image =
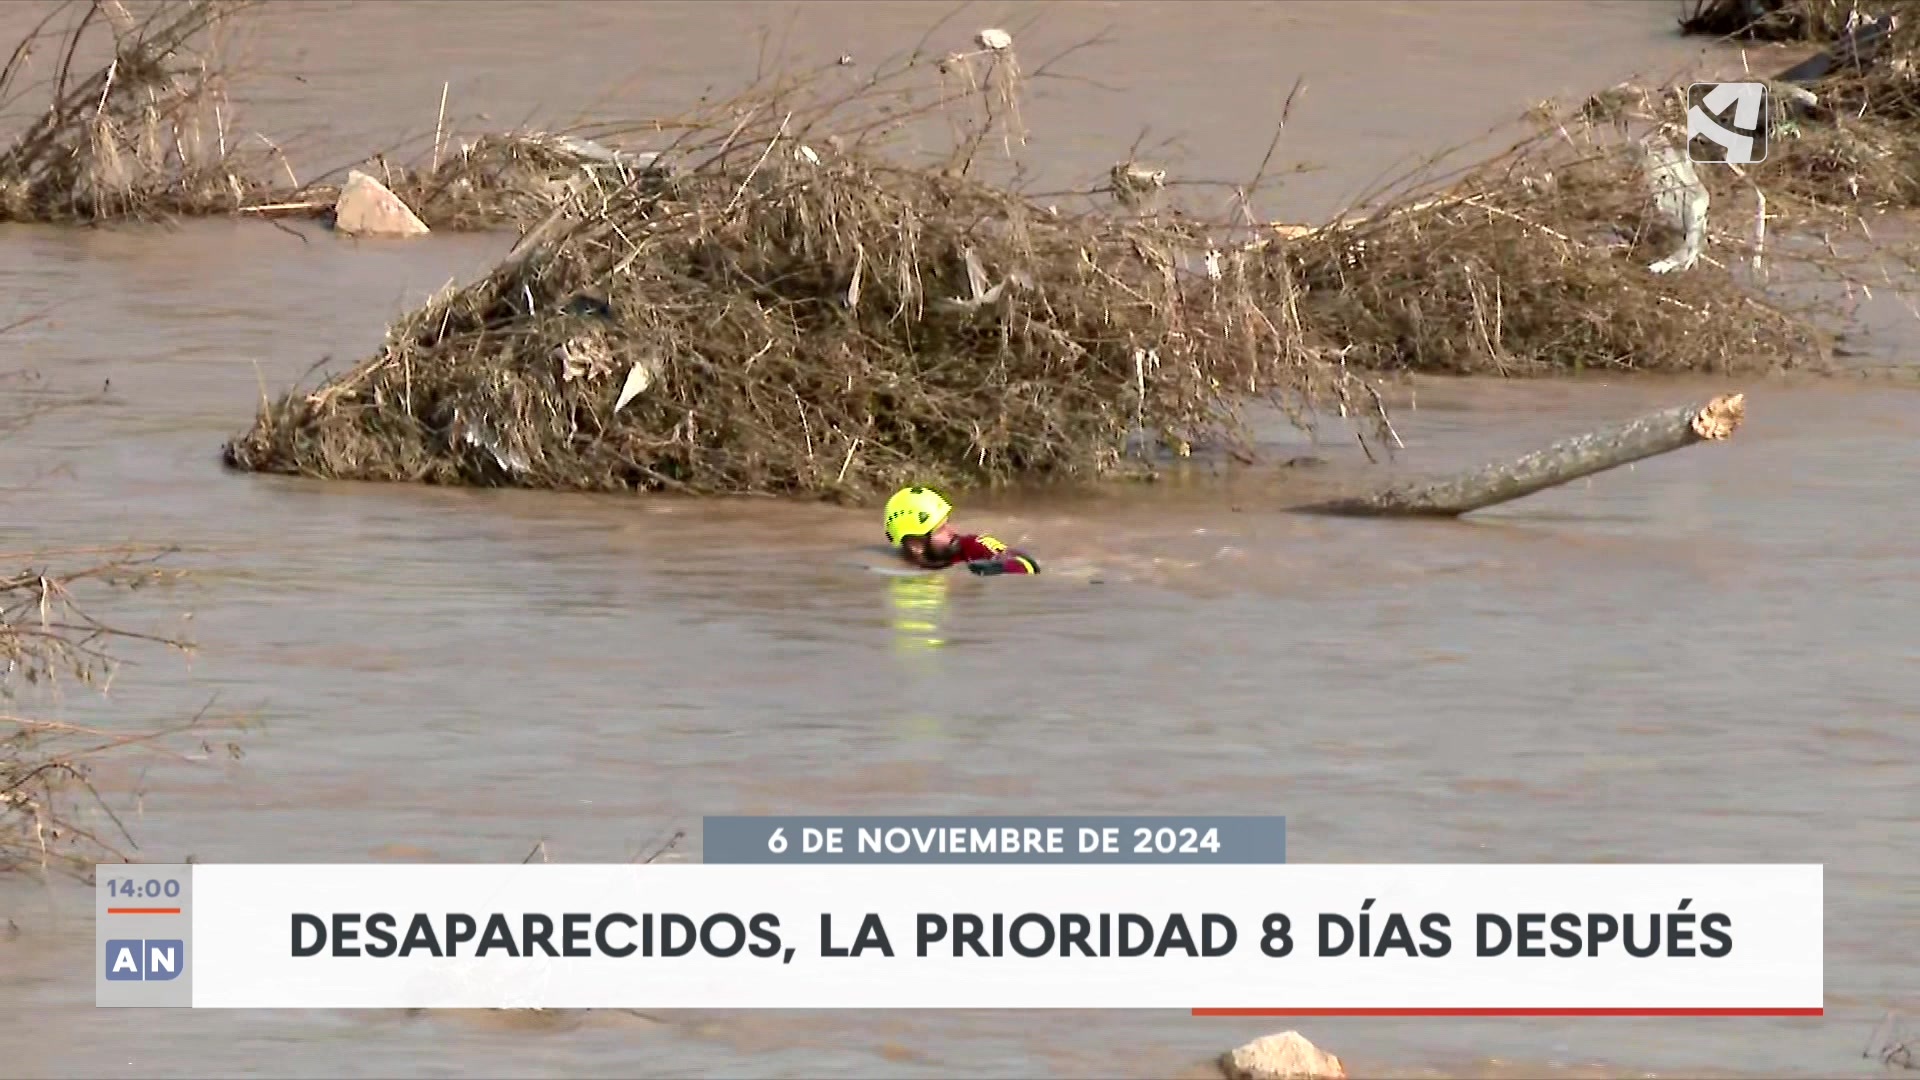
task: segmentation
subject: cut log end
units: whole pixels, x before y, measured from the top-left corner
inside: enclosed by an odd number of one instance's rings
[[[1745,413],[1743,392],[1716,397],[1700,409],[1690,423],[1694,432],[1702,440],[1721,440],[1730,437],[1743,421]]]
[[[1693,444],[1729,439],[1744,419],[1744,393],[1719,395],[1701,406],[1680,406],[1647,415],[1628,423],[1566,439],[1512,461],[1494,463],[1449,477],[1399,486],[1365,496],[1302,508],[1310,512],[1372,516],[1453,517],[1510,501],[1544,489]]]

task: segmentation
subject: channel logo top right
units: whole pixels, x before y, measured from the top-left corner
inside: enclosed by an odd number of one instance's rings
[[[1688,88],[1687,132],[1687,155],[1690,160],[1744,165],[1761,162],[1767,158],[1770,114],[1767,85],[1759,82],[1692,83]]]

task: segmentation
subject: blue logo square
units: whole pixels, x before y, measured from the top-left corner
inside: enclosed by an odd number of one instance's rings
[[[185,966],[184,944],[182,939],[109,939],[105,945],[105,978],[110,981],[169,981],[179,977]]]
[[[105,943],[105,979],[112,981],[141,981],[144,974],[140,959],[143,954],[143,942],[138,939],[111,939]]]
[[[178,977],[185,967],[184,943],[179,939],[147,939],[144,944],[145,978],[149,981],[169,981]]]

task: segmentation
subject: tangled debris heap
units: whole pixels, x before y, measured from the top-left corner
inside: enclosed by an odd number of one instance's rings
[[[1920,153],[1920,12],[1914,0],[1696,0],[1681,30],[1751,40],[1825,44],[1826,51],[1777,72],[1769,122],[1775,134],[1765,173],[1769,189],[1782,198],[1767,213],[1789,211],[1829,219],[1836,208],[1920,207],[1920,180],[1908,164]],[[529,227],[570,195],[590,187],[599,193],[652,166],[648,156],[623,155],[589,139],[541,133],[492,133],[444,154],[437,132],[431,160],[402,168],[380,159],[369,169],[435,229]],[[1683,131],[1688,104],[1683,88],[1619,88],[1606,94],[1617,113],[1635,95],[1643,115]],[[1116,166],[1114,195],[1123,206],[1135,208],[1134,186],[1158,187],[1165,173]],[[1744,197],[1750,192],[1745,175],[1715,168],[1703,177],[1716,194]],[[337,189],[317,185],[288,198],[296,211],[330,208]]]
[[[1142,432],[1176,453],[1238,442],[1237,404],[1253,397],[1277,400],[1297,418],[1333,400],[1385,415],[1356,370],[1548,372],[1584,368],[1745,371],[1797,364],[1816,348],[1810,325],[1748,284],[1727,253],[1744,251],[1745,238],[1707,232],[1705,192],[1672,142],[1625,140],[1605,117],[1551,117],[1536,136],[1434,195],[1402,190],[1374,215],[1252,240],[1226,222],[1105,204],[1077,214],[1038,205],[972,175],[973,154],[1006,133],[985,120],[968,130],[951,160],[920,166],[886,160],[871,135],[886,124],[791,102],[791,88],[730,105],[617,189],[567,185],[560,206],[486,279],[440,295],[396,324],[379,354],[321,388],[266,403],[251,430],[227,444],[227,462],[238,468],[336,478],[601,490],[863,494],[908,478],[950,484],[1110,474]],[[993,120],[1014,118],[1010,50],[988,46],[969,59],[991,65],[963,82]],[[935,116],[937,108],[895,99],[895,115]],[[853,98],[867,107],[888,96],[870,85]]]
[[[1706,188],[1679,148],[1685,135],[1655,126],[1635,134],[1590,103],[1562,114],[1540,113],[1538,133],[1432,191],[1411,184],[1376,201],[1382,208],[1320,229],[1286,228],[1284,253],[1305,293],[1298,307],[1307,328],[1351,364],[1373,369],[1514,375],[1589,370],[1734,372],[1796,366],[1819,353],[1808,310],[1789,309],[1748,280],[1737,260],[1752,248],[1751,219],[1729,219],[1739,233],[1713,228]]]
[[[137,16],[116,0],[64,0],[17,42],[0,76],[0,101],[11,107],[26,101],[32,121],[0,158],[0,221],[59,222],[247,213],[268,216],[327,216],[342,190],[337,184],[300,183],[280,149],[263,135],[238,133],[226,89],[224,38],[256,0],[150,0]],[[437,130],[433,150],[415,165],[394,165],[376,155],[371,171],[434,228],[475,229],[532,225],[576,189],[619,185],[647,163],[568,134],[490,133],[456,146],[444,145]]]
[[[531,228],[577,197],[602,202],[613,192],[655,171],[652,155],[626,153],[579,136],[541,132],[489,133],[434,154],[422,165],[396,165],[380,155],[368,164],[368,174],[394,193],[425,225],[435,230],[482,230],[504,227]],[[280,201],[257,209],[270,214],[325,215],[336,208],[343,187],[315,183]]]
[[[603,202],[608,194],[648,173],[653,159],[608,148],[594,141],[565,134],[533,133],[486,134],[435,160],[425,170],[406,170],[384,181],[433,228],[478,229],[508,225],[529,229],[574,197]]]
[[[1842,36],[1856,13],[1874,17],[1901,5],[1899,0],[1719,0],[1692,0],[1679,23],[1683,33],[1771,42],[1833,41]]]
[[[218,65],[190,48],[197,40],[216,39],[227,18],[248,4],[205,0],[160,0],[138,18],[112,0],[69,1],[59,5],[18,44],[0,74],[0,100],[12,104],[37,92],[46,94],[35,119],[0,156],[0,221],[81,221],[232,212],[265,194],[276,150],[262,140],[243,140],[233,130]],[[75,71],[78,56],[98,46],[100,29],[111,34],[110,54],[84,79]],[[73,24],[57,35],[51,28],[65,14]],[[26,82],[36,69],[51,67],[42,82]]]
[[[1901,2],[1853,5],[1813,4],[1824,20],[1813,38],[1829,43],[1821,52],[1777,71],[1770,80],[1766,161],[1738,170],[1720,167],[1702,171],[1717,195],[1739,193],[1754,178],[1765,177],[1773,212],[1803,221],[1835,222],[1868,211],[1920,208],[1920,176],[1911,164],[1920,157],[1920,3]],[[1668,123],[1684,124],[1689,103],[1683,91],[1656,93],[1635,89],[1642,111],[1651,111]]]
[[[228,461],[243,468],[348,478],[593,489],[667,489],[691,492],[862,492],[912,476],[930,483],[1100,473],[1115,465],[1131,430],[1152,430],[1177,451],[1236,434],[1234,397],[1287,392],[1315,362],[1294,332],[1284,268],[1239,250],[1211,256],[1202,229],[1176,219],[1054,212],[967,174],[985,124],[942,166],[892,164],[861,143],[865,121],[813,114],[778,97],[747,103],[662,154],[653,173],[603,199],[579,194],[485,280],[440,296],[396,325],[379,355],[315,393],[294,392],[265,409],[251,432],[228,445]],[[978,101],[1005,117],[1004,81],[977,72]],[[1011,65],[1009,50],[989,48],[947,61]]]
[[[1920,205],[1920,179],[1912,163],[1920,157],[1920,5],[1906,4],[1897,12],[1853,23],[1845,37],[1821,55],[1777,75],[1769,119],[1773,132],[1766,164],[1773,182],[1813,208],[1910,209]]]

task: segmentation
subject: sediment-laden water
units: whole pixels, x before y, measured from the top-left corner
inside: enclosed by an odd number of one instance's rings
[[[123,757],[102,770],[147,858],[252,861],[519,858],[541,840],[556,860],[627,859],[708,813],[1285,813],[1297,861],[1810,860],[1827,864],[1828,1015],[1819,1021],[1319,1021],[1302,1030],[1368,1074],[1534,1075],[1867,1072],[1861,1048],[1884,1012],[1916,1003],[1913,761],[1920,757],[1919,397],[1907,389],[1846,381],[1426,382],[1399,422],[1411,465],[1437,471],[1727,388],[1750,394],[1741,435],[1547,493],[1464,523],[1353,522],[1285,515],[1286,490],[1167,487],[1120,497],[992,500],[961,513],[1060,571],[1014,588],[962,576],[936,584],[867,573],[873,514],[767,501],[729,504],[320,484],[221,471],[217,446],[323,355],[342,365],[376,347],[388,319],[446,281],[482,270],[512,237],[439,236],[400,246],[221,220],[160,231],[10,228],[0,234],[0,317],[56,308],[4,340],[4,370],[35,369],[55,389],[111,389],[109,404],[58,414],[0,445],[5,548],[179,542],[197,585],[140,597],[121,620],[191,609],[200,654],[191,668],[157,655],[121,675],[110,706],[77,699],[69,713],[98,723],[150,727],[208,702],[261,717],[242,761]],[[1031,63],[1105,29],[1110,41],[1071,69],[1115,88],[1041,82],[1027,118],[1047,163],[1069,181],[1103,171],[1146,128],[1170,169],[1217,177],[1252,173],[1294,78],[1309,80],[1285,152],[1325,167],[1289,182],[1282,211],[1320,219],[1391,166],[1476,133],[1534,100],[1682,70],[1703,50],[1672,35],[1675,4],[1347,3],[989,5],[961,12],[947,34],[1008,25]],[[1162,1014],[400,1016],[94,1011],[91,908],[83,890],[4,883],[0,908],[20,933],[0,939],[0,1072],[10,1075],[1166,1076],[1275,1025]],[[946,4],[500,4],[284,5],[255,33],[248,125],[310,134],[301,168],[332,166],[405,133],[431,131],[444,80],[452,113],[520,120],[659,110],[751,76],[764,26],[805,64],[849,53],[861,64],[913,46]],[[1912,318],[1886,317],[1878,355],[1898,360]],[[1341,436],[1315,453],[1357,469],[1360,451]],[[1306,445],[1276,420],[1271,440]]]

